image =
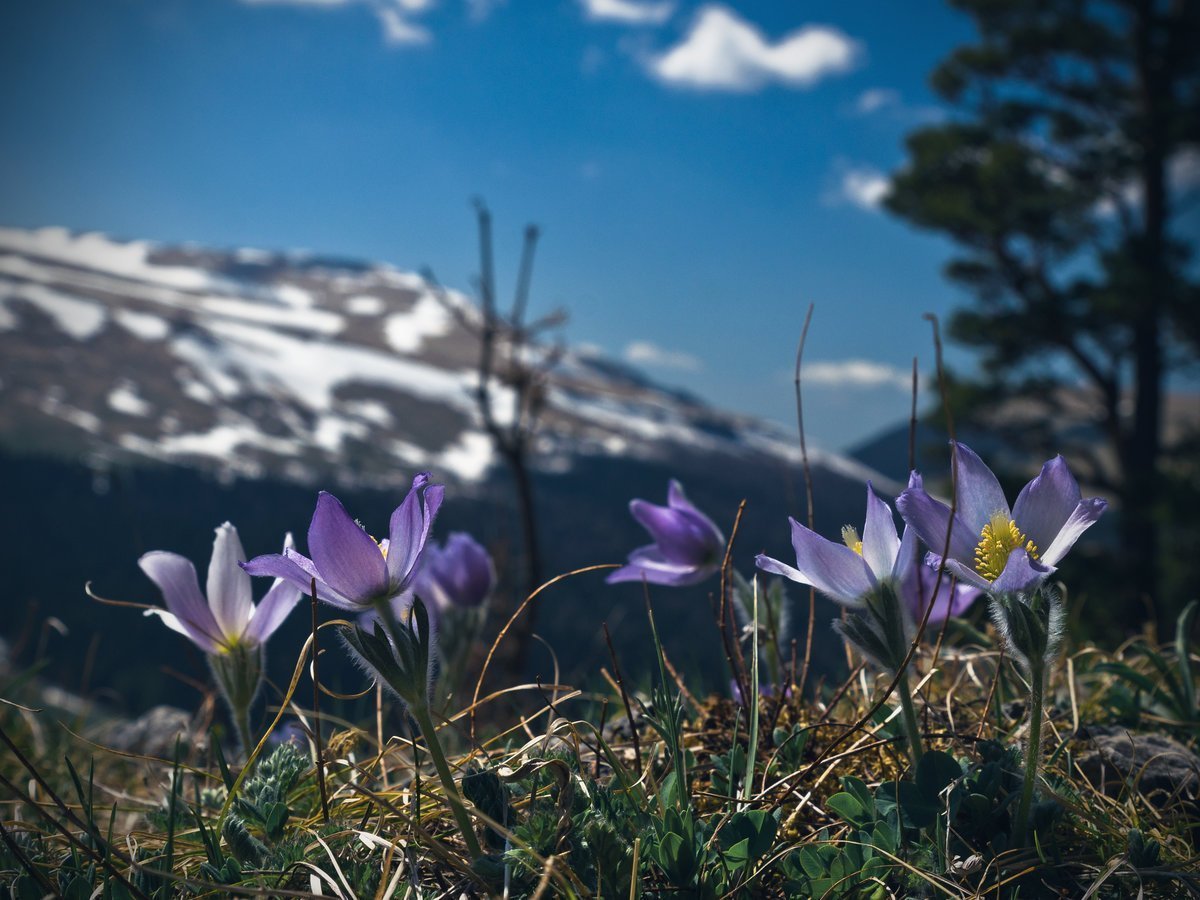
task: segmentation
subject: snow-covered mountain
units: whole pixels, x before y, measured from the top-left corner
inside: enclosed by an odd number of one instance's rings
[[[141,460],[182,464],[245,478],[270,477],[301,483],[397,485],[424,468],[465,488],[486,480],[496,461],[476,410],[473,391],[478,383],[478,342],[467,325],[479,317],[469,298],[455,292],[437,292],[420,276],[388,266],[248,249],[216,250],[193,246],[165,246],[47,228],[38,230],[0,229],[0,441],[11,450],[87,456],[97,466]],[[594,353],[567,350],[550,373],[534,465],[546,472],[566,472],[587,456],[670,461],[685,455],[771,461],[776,467],[800,462],[793,436],[751,418],[716,411],[693,397],[657,386],[626,366]],[[814,450],[813,465],[859,484],[873,473],[848,459]],[[501,382],[492,386],[499,414],[512,408],[509,389]]]

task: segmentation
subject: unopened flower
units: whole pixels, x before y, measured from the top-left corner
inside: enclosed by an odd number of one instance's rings
[[[414,582],[431,527],[443,499],[443,485],[429,483],[429,474],[423,473],[414,478],[410,491],[391,516],[388,538],[377,543],[349,514],[338,499],[328,492],[320,492],[308,533],[308,547],[311,559],[290,548],[280,555],[259,556],[243,566],[252,575],[274,576],[285,579],[307,593],[314,578],[318,598],[345,610],[361,612],[388,602],[405,592]]]
[[[650,534],[655,542],[630,552],[627,564],[609,575],[606,582],[644,581],[660,585],[681,586],[696,584],[719,571],[725,542],[718,527],[687,499],[679,482],[673,479],[669,484],[667,506],[661,506],[639,499],[630,501],[630,513]]]
[[[463,532],[452,532],[443,546],[433,543],[427,544],[415,586],[416,592],[435,610],[454,608],[470,609],[481,606],[491,593],[495,582],[495,570],[489,554],[473,537]]]
[[[1023,488],[1011,510],[995,475],[972,450],[957,442],[953,452],[958,496],[953,517],[949,507],[931,497],[919,482],[901,494],[896,503],[904,519],[935,552],[930,558],[930,565],[940,565],[940,552],[949,536],[949,547],[944,566],[961,581],[995,593],[1027,591],[1044,582],[1082,534],[1099,518],[1108,504],[1100,498],[1082,499],[1079,486],[1060,455],[1045,463],[1040,473]]]
[[[146,614],[159,616],[167,626],[187,637],[208,655],[219,655],[240,646],[258,646],[266,642],[296,604],[301,595],[297,589],[281,580],[276,581],[257,606],[253,604],[251,578],[238,564],[245,562],[245,554],[235,526],[227,522],[217,528],[207,576],[207,597],[201,592],[195,568],[189,559],[168,551],[151,551],[139,558],[139,566],[162,592],[167,609],[149,609]],[[286,553],[292,539],[289,533],[284,545]]]

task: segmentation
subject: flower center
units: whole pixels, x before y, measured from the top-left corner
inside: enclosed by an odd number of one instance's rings
[[[983,527],[980,533],[980,540],[975,550],[975,567],[977,572],[988,581],[995,581],[1002,573],[1013,550],[1023,548],[1032,560],[1036,560],[1040,557],[1036,545],[1021,532],[1014,521],[1005,512],[996,512]]]
[[[842,538],[845,545],[861,556],[863,552],[863,545],[856,529],[851,526],[844,526],[842,529]]]

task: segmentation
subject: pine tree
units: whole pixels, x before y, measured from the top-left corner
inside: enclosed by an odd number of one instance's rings
[[[1124,585],[1158,602],[1160,614],[1169,614],[1179,598],[1162,598],[1163,519],[1172,467],[1163,443],[1164,382],[1176,366],[1195,366],[1200,342],[1200,286],[1190,269],[1183,201],[1200,185],[1200,3],[1190,0],[951,0],[975,21],[979,40],[952,53],[932,74],[933,89],[955,110],[944,122],[912,132],[907,141],[909,160],[895,176],[887,207],[902,218],[951,238],[960,251],[947,266],[948,276],[974,293],[976,303],[955,313],[948,326],[952,338],[982,351],[981,376],[956,382],[955,405],[960,414],[997,430],[996,408],[1038,408],[1041,429],[1015,435],[1030,453],[1039,440],[1057,444],[1093,485],[1108,489],[1118,500]],[[1103,439],[1098,445],[1094,433],[1075,443],[1061,422],[1065,402],[1094,404]]]

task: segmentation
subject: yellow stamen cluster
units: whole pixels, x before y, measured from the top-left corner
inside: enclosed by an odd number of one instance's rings
[[[1018,528],[1015,522],[1005,512],[996,512],[983,527],[980,534],[980,540],[975,550],[975,568],[980,575],[989,581],[995,581],[1002,573],[1012,551],[1022,547],[1033,561],[1039,558],[1038,548]]]
[[[863,548],[862,542],[859,536],[857,530],[851,526],[844,526],[842,529],[842,536],[844,544],[858,554],[862,556]]]

